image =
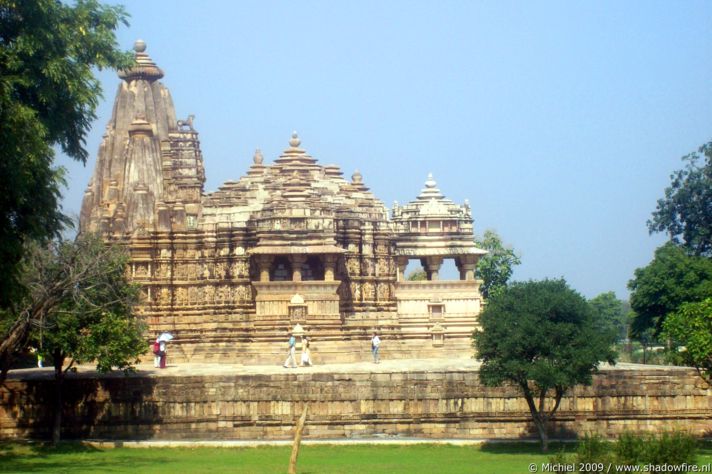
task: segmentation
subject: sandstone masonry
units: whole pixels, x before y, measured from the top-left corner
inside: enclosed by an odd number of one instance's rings
[[[475,439],[507,439],[536,438],[525,401],[513,387],[489,388],[479,384],[477,371],[470,368],[450,369],[378,371],[355,369],[347,373],[296,373],[238,374],[182,376],[117,375],[98,378],[91,375],[69,377],[65,384],[64,438],[187,440],[246,439],[289,439],[304,403],[310,404],[305,436],[309,439],[357,438],[378,436]],[[554,436],[573,437],[592,432],[612,436],[627,431],[684,429],[702,437],[712,435],[712,393],[692,369],[634,367],[606,369],[595,376],[592,387],[578,387],[563,399],[554,427]],[[52,383],[49,374],[45,378],[11,379],[0,390],[0,436],[6,438],[42,438],[50,435]]]

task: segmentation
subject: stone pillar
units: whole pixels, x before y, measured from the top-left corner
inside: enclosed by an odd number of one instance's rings
[[[432,342],[434,347],[442,347],[444,344],[444,328],[437,322],[430,330],[432,337]]]
[[[306,255],[290,255],[290,261],[292,265],[292,281],[297,282],[302,282],[302,266],[306,259]]]
[[[273,257],[269,255],[258,255],[256,259],[257,264],[259,269],[260,277],[260,282],[270,282],[270,277],[269,273]]]
[[[471,281],[475,279],[475,270],[477,261],[477,257],[474,255],[466,255],[468,256],[463,256],[458,259],[458,267],[460,270],[460,280],[466,280]]]
[[[397,281],[401,282],[405,281],[405,271],[407,267],[408,263],[408,257],[399,256],[395,258],[395,261],[398,269],[397,274]]]
[[[178,201],[173,206],[173,213],[172,211],[173,219],[173,229],[179,231],[185,230],[185,224],[186,218],[185,207],[182,202]]]
[[[328,254],[324,256],[324,281],[334,281],[335,267],[338,255]]]
[[[443,257],[437,256],[430,256],[423,259],[422,260],[427,276],[428,280],[434,281],[439,280],[439,271],[443,261]]]
[[[158,231],[168,232],[171,230],[171,226],[170,209],[166,204],[161,202],[157,204],[158,222]]]

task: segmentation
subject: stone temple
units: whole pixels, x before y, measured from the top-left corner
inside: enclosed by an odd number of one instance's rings
[[[178,121],[169,91],[160,81],[164,73],[146,53],[146,45],[140,40],[135,43],[136,66],[119,74],[121,81],[91,180],[84,195],[80,222],[81,232],[100,232],[106,239],[126,244],[130,252],[130,276],[142,286],[145,296],[138,310],[153,334],[168,331],[176,337],[169,353],[173,360],[278,364],[286,351],[287,332],[293,330],[312,339],[312,353],[316,364],[367,360],[373,330],[381,334],[383,357],[472,357],[471,336],[483,303],[474,271],[479,257],[485,253],[474,245],[473,221],[469,204],[457,205],[443,195],[430,175],[419,195],[406,205],[395,204],[390,211],[370,192],[358,170],[347,180],[337,165],[321,165],[305,151],[297,134],[293,133],[284,152],[269,165],[258,149],[246,174],[236,181],[227,181],[216,192],[204,193],[204,163],[192,117]],[[427,281],[405,281],[404,270],[411,259],[419,260],[427,273]],[[439,271],[444,259],[454,259],[460,275],[458,280],[441,280]]]

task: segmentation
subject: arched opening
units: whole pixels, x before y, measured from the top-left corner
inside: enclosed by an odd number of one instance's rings
[[[427,280],[427,276],[425,271],[421,264],[420,259],[409,259],[406,267],[404,273],[404,281],[420,281]]]
[[[454,258],[444,258],[439,273],[439,280],[460,280],[460,273],[458,269]]]
[[[310,256],[302,265],[302,280],[305,281],[324,280],[324,266],[321,259],[317,256]]]
[[[270,268],[270,281],[292,281],[292,267],[290,262],[288,258],[284,256],[279,256],[274,259]]]

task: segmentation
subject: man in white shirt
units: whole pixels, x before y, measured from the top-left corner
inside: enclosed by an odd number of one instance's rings
[[[371,340],[372,347],[372,351],[373,359],[376,364],[380,363],[379,349],[381,341],[379,337],[375,331]]]

